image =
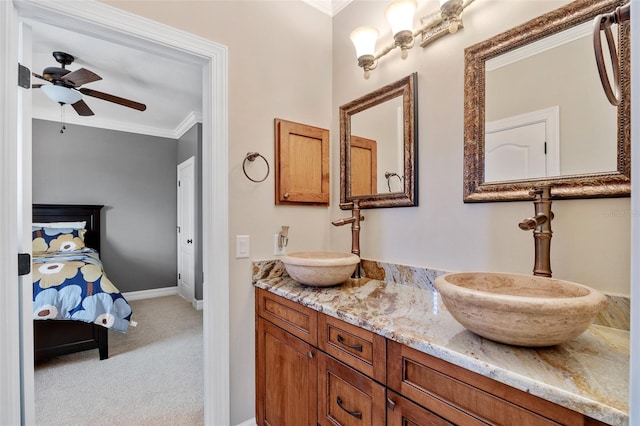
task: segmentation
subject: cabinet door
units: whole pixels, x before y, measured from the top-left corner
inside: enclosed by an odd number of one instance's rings
[[[387,426],[453,426],[454,424],[447,421],[428,410],[410,401],[391,391],[388,392]]]
[[[317,351],[313,347],[265,320],[258,317],[257,322],[256,385],[256,412],[258,425],[281,426],[299,425],[304,426],[316,426],[317,408]]]
[[[285,204],[307,203],[317,205],[329,205],[329,130],[279,119],[275,119],[275,138],[276,162],[275,166],[276,188],[276,205]]]
[[[386,422],[385,415],[385,388],[371,379],[323,353],[318,351],[318,425],[365,426],[363,425],[384,426]]]

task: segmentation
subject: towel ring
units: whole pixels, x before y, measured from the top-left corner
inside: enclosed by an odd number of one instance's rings
[[[257,152],[249,152],[245,157],[242,165],[245,176],[250,180],[257,183],[263,182],[268,177],[270,170],[268,162],[265,157]],[[247,161],[253,162],[258,156],[263,159],[266,165],[267,169],[265,176],[261,179],[254,179],[248,175],[245,167]]]
[[[630,19],[630,3],[624,6],[618,7],[613,13],[598,15],[594,21],[593,40],[597,66],[602,86],[609,102],[614,106],[618,106],[621,102],[620,79],[620,68],[619,61],[610,25],[619,24]],[[611,86],[605,66],[602,49],[601,34],[604,30],[613,72],[613,87]]]

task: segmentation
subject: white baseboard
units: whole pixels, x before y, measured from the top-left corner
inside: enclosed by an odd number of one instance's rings
[[[237,425],[238,426],[257,426],[256,420],[257,419],[253,418],[242,423]]]
[[[193,301],[193,305],[196,310],[203,310],[203,300],[197,300],[197,299]]]
[[[178,286],[174,286],[170,287],[166,287],[155,289],[143,290],[139,291],[135,291],[123,293],[123,296],[129,301],[145,299],[175,295],[179,294],[178,293]]]

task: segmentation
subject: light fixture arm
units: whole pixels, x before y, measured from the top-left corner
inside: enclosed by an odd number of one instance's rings
[[[447,34],[453,34],[463,27],[462,18],[462,12],[476,0],[441,0],[441,5],[440,9],[419,19],[421,23],[420,27],[410,32],[404,32],[394,35],[394,40],[373,54],[362,55],[358,59],[358,66],[363,68],[365,79],[369,79],[369,71],[376,68],[379,59],[398,47],[402,49],[402,59],[406,58],[407,54],[407,50],[414,47],[416,37],[421,37],[420,45],[424,47],[443,36]]]

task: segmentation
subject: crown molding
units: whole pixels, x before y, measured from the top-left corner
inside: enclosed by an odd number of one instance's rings
[[[347,5],[354,0],[302,0],[304,2],[328,15],[332,17],[334,16],[347,6]]]
[[[133,123],[110,120],[106,120],[95,117],[86,118],[69,114],[65,116],[65,124],[70,124],[125,132],[152,136],[171,139],[180,139],[194,124],[202,122],[202,114],[190,112],[180,124],[175,129],[164,129],[156,127],[137,125]],[[59,111],[44,111],[35,109],[31,112],[33,118],[47,121],[60,122],[60,116]]]

